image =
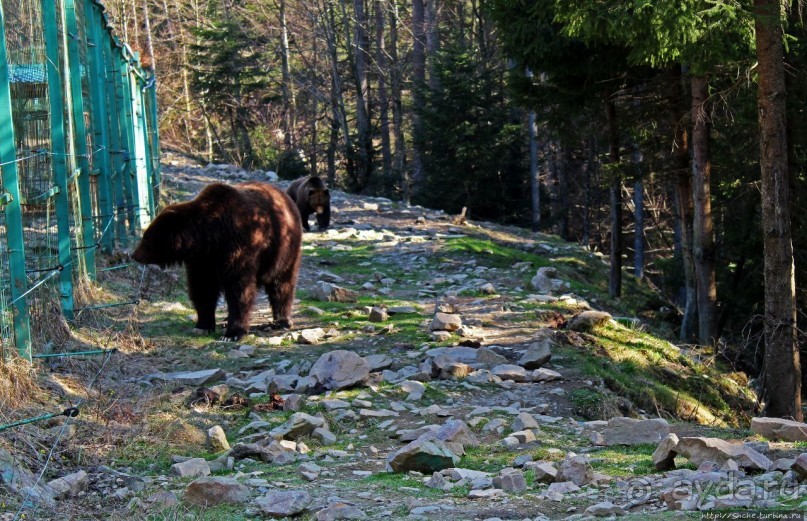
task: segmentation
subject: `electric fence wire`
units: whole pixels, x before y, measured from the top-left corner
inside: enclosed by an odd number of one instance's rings
[[[45,462],[39,474],[35,483],[27,489],[26,494],[12,521],[17,521],[27,508],[28,501],[31,499],[32,492],[36,491],[51,461],[56,448],[73,417],[77,416],[79,408],[89,397],[94,386],[97,380],[105,368],[115,350],[109,350],[106,355],[99,369],[91,379],[86,387],[86,395],[78,400],[72,407],[76,413],[67,416],[54,442],[49,451]],[[32,519],[42,499],[42,494],[37,494],[32,503],[30,514]]]

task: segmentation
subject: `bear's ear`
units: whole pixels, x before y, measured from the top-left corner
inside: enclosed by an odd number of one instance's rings
[[[327,196],[331,195],[329,193],[329,189],[326,188],[324,191],[324,194]]]

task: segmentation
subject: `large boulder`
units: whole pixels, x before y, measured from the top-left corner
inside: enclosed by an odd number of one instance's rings
[[[390,454],[387,459],[387,470],[393,472],[406,472],[413,470],[426,474],[430,474],[443,469],[454,467],[459,463],[460,457],[451,451],[445,442],[434,437],[429,438],[424,436],[413,441],[404,447]]]
[[[184,502],[204,507],[212,506],[222,504],[240,504],[248,501],[250,493],[250,489],[233,478],[221,477],[199,477],[188,485],[183,496]]]
[[[780,440],[793,442],[798,441],[807,441],[807,423],[803,423],[785,419],[761,417],[751,419],[751,430],[755,433],[771,440]]]
[[[652,443],[657,443],[664,439],[670,432],[670,426],[666,420],[659,418],[645,420],[641,420],[624,417],[617,417],[609,420],[607,425],[603,432],[604,444],[608,446],[619,445],[632,445]]]
[[[529,345],[526,351],[519,360],[518,364],[527,369],[538,369],[548,362],[549,362],[552,356],[551,348],[553,344],[552,340],[548,338],[544,338]]]
[[[326,389],[335,390],[351,387],[363,382],[369,377],[370,367],[366,360],[352,351],[338,350],[323,354],[312,367],[308,375],[315,378],[320,385]]]
[[[722,439],[697,437],[688,437],[679,439],[674,451],[688,459],[697,466],[707,461],[715,462],[719,465],[723,465],[729,460],[735,461],[739,467],[749,471],[766,471],[773,463],[765,456],[745,445],[731,443]]]
[[[294,516],[303,513],[312,501],[312,498],[309,493],[303,490],[271,490],[255,501],[262,513],[270,517],[282,518]]]

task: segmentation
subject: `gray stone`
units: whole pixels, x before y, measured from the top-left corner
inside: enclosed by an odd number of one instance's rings
[[[293,414],[285,423],[271,430],[271,435],[279,437],[289,440],[295,440],[303,436],[310,435],[316,429],[325,426],[325,419],[299,412]]]
[[[338,350],[323,354],[311,368],[309,375],[315,378],[325,389],[336,390],[346,388],[363,382],[369,377],[370,367],[366,360],[352,351]]]
[[[568,286],[569,284],[553,277],[557,276],[557,270],[552,267],[540,267],[536,274],[531,280],[531,287],[543,294],[548,294],[552,292],[561,290]]]
[[[188,386],[200,386],[224,379],[226,375],[222,369],[209,369],[211,370],[193,371],[188,371],[169,373],[158,373],[149,375],[143,378],[146,380],[160,380]]]
[[[305,405],[306,401],[305,395],[297,394],[290,394],[284,399],[283,408],[284,411],[298,411]]]
[[[493,375],[505,380],[511,380],[517,382],[527,382],[531,380],[531,378],[523,367],[511,364],[504,364],[493,367],[491,371]]]
[[[479,447],[479,441],[464,421],[451,419],[445,422],[435,433],[437,439],[451,443],[457,443],[461,444],[465,447]]]
[[[369,322],[384,322],[388,320],[389,316],[387,312],[384,308],[378,307],[373,307],[370,312],[368,318]]]
[[[477,350],[477,358],[478,363],[491,367],[504,364],[508,364],[509,360],[505,357],[497,353],[489,347],[482,347]]]
[[[317,428],[312,432],[311,436],[325,446],[335,444],[337,440],[336,436],[331,432],[327,429],[323,428]]]
[[[675,448],[675,452],[687,458],[696,465],[700,465],[703,461],[713,461],[720,465],[732,458],[739,466],[747,471],[765,471],[773,464],[767,457],[746,446],[738,444],[733,444],[717,438],[688,437],[680,438]]]
[[[385,354],[378,354],[376,355],[371,355],[364,357],[370,368],[370,372],[374,372],[386,369],[392,366],[393,362],[392,358]]]
[[[534,432],[528,429],[526,430],[522,430],[511,433],[509,436],[518,440],[519,444],[524,444],[533,442],[537,439]]]
[[[315,521],[332,521],[358,519],[366,519],[367,515],[355,506],[341,502],[333,502],[327,507],[318,511],[315,515]]]
[[[552,340],[548,338],[544,338],[537,342],[530,344],[525,352],[517,363],[526,369],[532,370],[541,368],[545,364],[550,361],[552,355],[551,348],[553,344]]]
[[[548,488],[549,493],[550,492],[561,494],[561,495],[580,491],[580,487],[571,481],[558,481],[560,482],[551,483]]]
[[[790,468],[799,476],[802,480],[807,479],[807,453],[803,453],[796,458],[793,462]]]
[[[676,455],[675,449],[679,440],[676,434],[670,432],[659,444],[653,453],[652,458],[655,468],[662,471],[667,470],[675,469],[674,459]]]
[[[540,431],[540,427],[538,423],[535,419],[531,414],[524,412],[520,412],[517,416],[511,426],[512,431],[521,431],[527,429],[534,429]]]
[[[455,331],[462,326],[462,320],[460,316],[456,314],[453,314],[437,312],[434,316],[430,326],[430,330],[435,331]]]
[[[224,431],[221,426],[216,425],[207,430],[206,445],[211,451],[215,453],[230,449],[231,448]]]
[[[315,300],[333,302],[356,302],[358,295],[356,292],[324,281],[318,281],[311,291],[311,295]]]
[[[584,456],[568,456],[560,463],[556,479],[557,482],[565,482],[570,481],[578,486],[582,486],[590,482],[593,477],[593,469],[588,459]]]
[[[569,321],[567,325],[568,330],[584,332],[606,325],[613,318],[609,313],[601,311],[589,310],[591,311],[585,311],[573,317]]]
[[[390,454],[387,459],[387,470],[394,472],[405,472],[413,470],[423,473],[430,473],[455,466],[461,458],[451,451],[443,440],[435,439],[425,439],[419,438],[397,451]]]
[[[182,462],[173,464],[170,469],[170,474],[185,478],[190,478],[210,475],[210,469],[207,461],[203,458],[192,458]]]
[[[408,393],[408,395],[406,398],[407,401],[415,401],[420,400],[425,392],[426,388],[424,384],[420,382],[409,380],[400,383],[400,388],[404,391]]]
[[[625,510],[620,506],[615,505],[608,501],[589,506],[585,511],[585,515],[591,515],[597,517],[622,516],[626,514]]]
[[[73,497],[86,490],[89,482],[86,471],[80,470],[80,471],[49,481],[48,486],[53,490],[55,499],[63,499]]]
[[[525,471],[529,470],[533,471],[536,482],[545,483],[552,483],[556,481],[558,471],[554,464],[547,462],[527,462],[524,466]]]
[[[666,420],[659,418],[644,420],[640,420],[624,417],[617,417],[609,420],[607,425],[603,432],[605,446],[620,445],[632,445],[652,443],[658,443],[665,438],[670,432],[670,426]]]
[[[522,471],[514,471],[503,475],[493,478],[493,486],[506,492],[511,493],[520,493],[527,490],[527,483]]]
[[[310,345],[314,345],[320,343],[322,339],[324,339],[326,335],[326,331],[321,328],[311,328],[309,329],[305,329],[299,332],[299,342],[303,344]]]
[[[257,499],[256,502],[262,513],[269,516],[278,518],[295,516],[304,512],[312,501],[312,498],[309,493],[303,490],[274,490],[266,493],[266,495]]]
[[[537,382],[553,381],[562,379],[562,375],[558,372],[550,369],[544,368],[540,368],[533,371],[531,377],[532,377],[532,381]]]
[[[249,501],[250,489],[233,478],[221,477],[199,477],[188,485],[183,496],[183,502],[205,507],[221,504],[240,504]]]
[[[465,378],[472,372],[472,368],[469,365],[457,362],[450,362],[443,366],[439,374],[439,379],[450,380],[456,380]]]
[[[807,423],[803,423],[785,419],[762,417],[757,418],[753,418],[751,422],[751,430],[755,433],[769,440],[780,440],[793,442],[798,441],[807,441]]]

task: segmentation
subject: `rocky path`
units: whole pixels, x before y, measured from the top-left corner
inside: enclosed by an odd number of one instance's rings
[[[757,421],[753,432],[698,427],[646,409],[612,394],[605,380],[589,368],[594,331],[635,333],[598,308],[599,295],[576,280],[574,275],[604,266],[596,256],[547,236],[528,241],[522,231],[491,225],[460,225],[438,212],[333,192],[333,227],[326,232],[306,234],[294,330],[281,335],[266,328],[271,313],[264,297],[259,300],[250,335],[237,344],[189,335],[188,306],[181,287],[155,283],[148,302],[136,313],[152,353],[132,353],[130,370],[120,369],[120,389],[138,396],[139,420],[116,418],[117,429],[128,439],[112,439],[93,465],[64,461],[46,487],[35,490],[43,499],[37,515],[43,518],[248,519],[278,518],[313,519],[584,519],[605,518],[662,519],[717,509],[801,509],[807,460],[799,451],[807,426]],[[267,176],[224,167],[197,168],[178,158],[166,159],[165,191],[184,200],[209,182],[263,179]],[[32,484],[31,475],[17,466],[21,479],[6,485],[17,492]],[[580,267],[573,272],[555,269],[564,262]],[[612,396],[610,408],[592,397]],[[582,421],[581,417],[611,419]]]

